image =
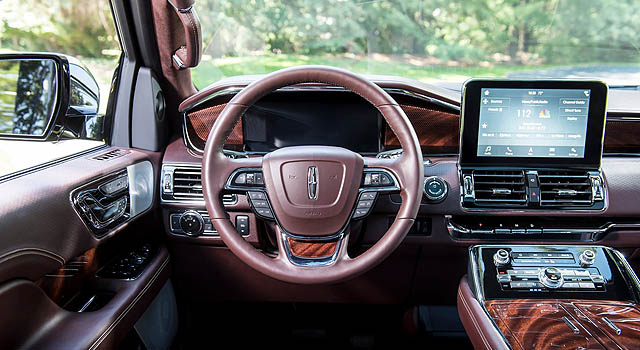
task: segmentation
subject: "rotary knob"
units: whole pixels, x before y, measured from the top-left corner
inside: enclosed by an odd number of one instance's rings
[[[510,260],[509,252],[504,249],[500,249],[494,254],[493,258],[494,260],[494,264],[498,267],[504,266],[508,264],[509,264]]]
[[[581,255],[579,257],[580,265],[583,267],[587,267],[591,265],[595,262],[595,253],[592,249],[588,249],[584,251],[583,251]]]
[[[545,286],[553,289],[561,287],[563,283],[563,278],[560,270],[554,267],[546,267],[548,268],[541,269],[538,277],[541,283]]]
[[[184,233],[190,236],[196,236],[200,235],[203,231],[204,227],[204,220],[201,214],[195,211],[185,211],[180,217],[180,227]]]
[[[423,189],[425,197],[431,202],[439,202],[443,200],[446,196],[448,191],[448,187],[445,180],[437,176],[432,176],[424,179],[424,187]]]

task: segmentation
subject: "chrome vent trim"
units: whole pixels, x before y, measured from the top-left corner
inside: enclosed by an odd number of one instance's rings
[[[555,170],[551,171],[543,170],[539,170],[540,194],[540,206],[591,206],[594,202],[594,196],[592,188],[591,175],[586,171],[562,170]]]
[[[477,205],[481,206],[485,205],[489,206],[496,205],[525,206],[527,203],[527,196],[525,176],[523,170],[474,170],[472,174],[472,187],[474,201]]]
[[[177,165],[163,165],[162,172],[161,194],[164,202],[185,203],[193,203],[204,204],[204,198],[202,190],[201,173],[201,166]],[[236,194],[224,194],[222,200],[224,205],[232,205],[236,204],[238,199]]]

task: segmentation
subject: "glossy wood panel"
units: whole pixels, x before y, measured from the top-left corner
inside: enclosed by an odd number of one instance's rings
[[[314,242],[287,238],[287,242],[289,246],[290,250],[292,254],[298,257],[311,258],[319,258],[328,257],[332,256],[335,252],[338,246],[338,241],[336,240],[324,242]]]
[[[551,348],[570,349],[582,348],[587,349],[640,349],[640,310],[636,304],[614,301],[564,300],[494,300],[485,302],[488,312],[514,349],[547,349]],[[620,335],[602,319],[605,317],[621,330]],[[577,334],[563,318],[564,317],[577,328]]]
[[[640,349],[640,311],[636,305],[620,303],[602,304],[576,303],[576,307],[582,312],[610,338],[623,348],[628,349]]]
[[[489,304],[488,310],[498,325],[503,334],[508,334],[516,343],[511,344],[514,348],[527,349],[605,349],[600,342],[571,315],[560,303],[550,302],[522,302],[516,303],[505,302]],[[569,323],[573,324],[576,328],[572,329]]]

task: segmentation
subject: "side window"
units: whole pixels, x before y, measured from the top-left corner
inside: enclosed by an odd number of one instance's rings
[[[14,173],[97,147],[105,144],[103,128],[111,81],[121,53],[121,49],[108,0],[85,1],[81,0],[26,1],[12,0],[3,0],[0,9],[0,180]],[[59,110],[63,98],[66,102],[64,113]],[[68,76],[60,75],[63,65],[68,71]],[[51,57],[37,53],[49,52]]]

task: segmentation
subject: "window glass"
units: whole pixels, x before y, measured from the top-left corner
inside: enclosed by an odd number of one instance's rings
[[[399,76],[459,89],[460,83],[471,77],[550,78],[597,78],[615,86],[634,86],[640,83],[640,1],[632,0],[297,0],[198,0],[195,5],[202,23],[204,43],[203,59],[192,75],[196,86],[201,88],[222,78],[236,75],[269,73],[275,70],[301,64],[321,64],[345,68],[360,73]]]
[[[96,80],[100,91],[99,114],[105,114],[112,79],[121,51],[110,7],[108,0],[1,0],[0,11],[0,53],[41,52],[52,52],[72,56],[86,66]],[[30,78],[36,75],[46,75],[49,67],[41,61],[35,61],[31,66],[9,61],[0,62],[0,134],[41,135],[46,128],[52,106],[46,94],[56,90],[56,78],[45,79],[46,83],[35,86]],[[99,146],[105,142],[78,138],[69,138],[64,133],[62,139],[55,141],[23,140],[0,140],[0,177],[15,172]],[[71,101],[79,108],[95,108],[94,101],[86,96],[79,95],[80,91],[76,89]],[[102,125],[90,125],[91,130],[102,130]]]

